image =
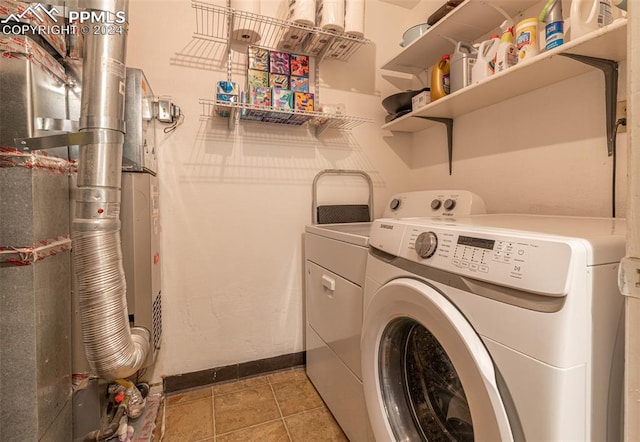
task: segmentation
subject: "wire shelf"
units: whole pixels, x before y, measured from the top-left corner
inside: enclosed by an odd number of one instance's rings
[[[197,38],[212,39],[227,43],[236,42],[256,45],[269,49],[300,53],[324,59],[330,59],[346,61],[362,46],[370,43],[370,40],[346,34],[338,34],[318,28],[238,10],[229,7],[211,4],[206,2],[196,0],[191,3],[196,12],[196,30],[194,34]]]
[[[334,114],[330,114],[314,111],[286,110],[262,107],[244,103],[233,103],[207,99],[200,99],[202,117],[210,118],[214,116],[227,117],[231,120],[238,118],[242,120],[251,120],[266,123],[299,126],[306,124],[316,129],[318,135],[327,128],[332,128],[340,130],[350,130],[364,123],[370,123],[374,121],[368,118]]]

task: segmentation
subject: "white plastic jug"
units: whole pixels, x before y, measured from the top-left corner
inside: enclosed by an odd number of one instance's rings
[[[570,18],[571,26],[571,39],[573,40],[583,36],[601,27],[611,24],[613,20],[611,0],[573,0],[571,4]]]
[[[470,42],[463,41],[459,41],[456,46],[455,52],[452,55],[450,61],[450,91],[451,93],[468,86],[472,83],[472,69],[476,61],[476,50]]]
[[[479,47],[476,61],[472,69],[472,82],[475,84],[485,79],[494,74],[494,61],[500,41],[499,36],[495,35],[490,39],[482,42]]]

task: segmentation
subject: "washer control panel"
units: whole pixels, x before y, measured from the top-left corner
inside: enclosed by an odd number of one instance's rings
[[[399,222],[384,219],[375,221],[371,230],[370,245],[401,258],[450,272],[493,283],[553,296],[561,296],[565,294],[573,250],[571,240],[562,238],[554,239],[537,238],[535,234],[519,232],[518,236],[504,234],[498,230],[480,229],[469,226],[461,226],[441,220],[431,220],[430,225],[412,225],[410,220]],[[397,241],[401,235],[403,240]]]

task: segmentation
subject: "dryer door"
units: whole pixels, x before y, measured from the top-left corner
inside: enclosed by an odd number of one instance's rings
[[[362,340],[363,381],[367,406],[376,441],[509,441],[513,439],[508,417],[496,383],[496,377],[492,360],[479,337],[465,318],[443,295],[425,283],[407,278],[402,278],[387,283],[375,293],[365,312]]]

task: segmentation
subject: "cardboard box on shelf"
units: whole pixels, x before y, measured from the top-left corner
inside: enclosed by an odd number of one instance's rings
[[[269,72],[269,50],[265,49],[254,46],[248,46],[248,69],[252,69]]]
[[[313,111],[314,109],[314,94],[312,93],[294,92],[294,110]]]
[[[291,76],[309,77],[309,57],[305,55],[291,54],[290,60],[291,70]]]
[[[269,74],[269,86],[271,87],[285,89],[290,89],[290,79],[288,75],[280,74]]]
[[[248,89],[262,87],[269,87],[269,73],[264,71],[249,69],[247,75],[247,85]]]
[[[309,78],[305,77],[295,76],[290,76],[290,87],[292,91],[299,92],[305,92],[305,93],[309,92]]]
[[[272,90],[272,103],[274,109],[291,110],[293,109],[293,94],[292,90],[279,88],[274,87]]]
[[[289,75],[290,71],[290,54],[283,52],[270,51],[270,60],[269,65],[270,73],[278,74],[282,74]]]

